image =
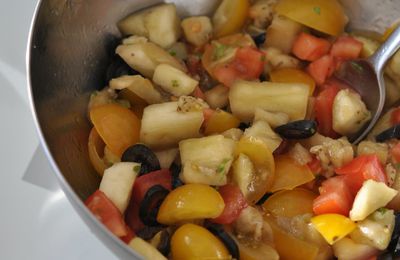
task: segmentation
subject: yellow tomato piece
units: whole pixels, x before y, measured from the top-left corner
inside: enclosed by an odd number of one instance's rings
[[[272,247],[266,244],[262,243],[261,243],[255,247],[254,246],[246,245],[242,243],[237,243],[239,248],[240,255],[240,259],[243,260],[267,260],[265,259],[272,260],[278,260],[279,256],[276,250]]]
[[[205,135],[209,135],[217,133],[221,133],[232,128],[235,128],[239,126],[240,122],[240,120],[231,114],[222,110],[218,110],[213,113],[208,122],[205,131]]]
[[[105,144],[102,140],[101,138],[94,127],[93,127],[89,135],[88,144],[88,154],[92,165],[96,171],[100,176],[103,176],[105,168],[106,169],[107,168],[105,163],[101,155],[102,155],[104,150]]]
[[[131,108],[130,108],[134,113],[136,115],[141,119],[143,114],[144,109],[147,105],[148,106],[147,102],[138,96],[133,92],[127,88],[120,90],[119,95],[120,98],[128,100],[131,106]]]
[[[274,181],[275,169],[275,165],[274,158],[272,153],[266,144],[262,141],[258,139],[250,137],[242,137],[239,141],[236,147],[235,152],[236,157],[242,153],[248,156],[252,162],[255,168],[255,175],[252,179],[251,190],[250,188],[246,198],[252,203],[257,202],[264,194],[270,190]]]
[[[315,259],[317,255],[319,250],[317,246],[311,243],[304,241],[293,236],[289,234],[280,228],[274,221],[269,218],[265,218],[270,225],[272,229],[273,233],[273,237],[275,248],[279,254],[281,260],[308,260]]]
[[[184,221],[199,219],[212,218],[218,217],[222,212],[225,206],[224,201],[218,192],[213,188],[207,185],[199,184],[187,184],[177,188],[169,193],[161,205],[157,217],[158,222],[168,225],[175,224]]]
[[[300,165],[293,159],[287,155],[280,155],[275,158],[275,177],[273,185],[270,191],[274,192],[280,190],[290,190],[301,185],[312,181],[315,177],[307,166]]]
[[[336,0],[280,0],[276,6],[276,12],[304,25],[333,36],[339,36],[344,30],[344,28],[348,20],[340,3]]]
[[[90,112],[90,118],[97,131],[110,150],[119,158],[126,149],[139,141],[140,121],[132,111],[117,104],[108,104],[93,108]]]
[[[278,192],[274,194],[266,200],[262,206],[264,210],[269,212],[276,216],[289,217],[289,218],[310,213],[311,215],[313,212],[313,202],[317,195],[311,191],[299,188],[291,190],[286,190]]]
[[[314,80],[310,75],[299,69],[291,68],[283,68],[281,69],[275,70],[270,73],[270,78],[272,82],[285,83],[302,83],[306,84],[309,88],[309,95],[312,96],[314,92],[316,84]]]
[[[223,0],[217,9],[213,16],[212,20],[214,27],[214,34],[217,38],[238,32],[243,26],[246,20],[248,14],[249,6],[249,0]]]
[[[177,260],[181,260],[210,259],[231,259],[230,255],[228,251],[222,242],[209,231],[203,227],[193,224],[185,224],[177,229],[173,235],[171,239],[171,249],[172,259]]]
[[[322,214],[324,215],[319,215],[312,218],[311,222],[319,233],[324,237],[327,242],[331,245],[351,233],[357,226],[355,223],[348,218],[342,215],[336,214]]]

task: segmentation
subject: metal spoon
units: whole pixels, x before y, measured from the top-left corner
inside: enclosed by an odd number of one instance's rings
[[[373,55],[366,59],[361,59],[344,62],[336,73],[336,77],[344,81],[348,84],[360,94],[367,107],[371,112],[371,120],[359,131],[356,134],[349,136],[349,140],[356,144],[360,142],[371,130],[379,118],[385,103],[385,83],[383,77],[383,70],[386,63],[391,57],[400,47],[400,27],[398,27]]]

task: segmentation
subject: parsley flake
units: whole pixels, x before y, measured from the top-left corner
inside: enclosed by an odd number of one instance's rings
[[[177,88],[175,87],[179,87],[179,83],[178,80],[172,80],[171,84],[172,82],[172,87]]]
[[[218,166],[216,171],[218,172],[216,173],[223,174],[225,171],[226,164],[231,160],[227,158],[225,159],[223,159],[222,163]]]
[[[383,208],[379,208],[377,211],[381,214],[384,215],[387,211],[387,209],[382,207]]]
[[[364,70],[362,66],[356,62],[352,62],[350,63],[352,68],[360,73],[362,73]]]
[[[169,51],[170,55],[175,57],[177,53],[173,50],[171,50]]]
[[[137,173],[139,173],[139,172],[141,168],[141,166],[139,165],[137,165],[133,167],[133,171]]]
[[[321,8],[317,6],[313,8],[313,10],[316,14],[320,15],[321,13]]]
[[[216,43],[216,44],[213,54],[213,59],[214,61],[217,60],[221,59],[225,54],[225,53],[228,48],[228,47],[229,46],[218,43]]]

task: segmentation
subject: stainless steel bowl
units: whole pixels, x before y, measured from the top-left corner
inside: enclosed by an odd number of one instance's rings
[[[38,5],[32,25],[27,57],[27,67],[29,79],[31,99],[31,106],[36,122],[42,144],[62,188],[75,209],[95,234],[121,259],[134,259],[139,257],[106,229],[91,215],[82,202],[86,198],[98,188],[100,179],[90,164],[87,152],[87,140],[90,126],[86,116],[86,108],[91,92],[104,87],[104,78],[106,66],[109,62],[120,36],[116,24],[119,20],[132,12],[165,1],[159,0],[42,0]],[[219,0],[170,0],[164,2],[172,2],[176,4],[181,16],[207,14],[214,9]],[[381,0],[374,0],[369,2],[381,3]]]

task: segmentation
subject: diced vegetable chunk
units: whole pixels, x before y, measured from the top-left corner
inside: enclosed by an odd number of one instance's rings
[[[331,245],[338,241],[352,232],[357,226],[355,223],[348,218],[342,215],[336,214],[325,214],[321,215],[311,218],[311,222],[314,226],[325,239]]]
[[[129,242],[128,246],[135,250],[137,253],[146,259],[159,260],[166,260],[167,258],[162,255],[158,250],[149,243],[139,237],[135,237]]]
[[[331,52],[330,52],[333,57],[344,59],[355,59],[359,57],[361,52],[363,48],[363,43],[350,36],[340,36],[335,42],[332,47]]]
[[[377,256],[379,251],[375,248],[368,245],[354,242],[352,239],[345,237],[333,245],[333,248],[335,256],[339,259],[348,260],[356,260],[373,259],[372,257]]]
[[[207,43],[212,35],[213,28],[211,22],[210,18],[206,16],[199,16],[197,17],[190,17],[183,20],[181,24],[186,40],[197,47],[200,47]]]
[[[249,5],[249,0],[223,0],[213,15],[212,20],[214,27],[214,34],[217,38],[238,32],[244,24],[248,13]]]
[[[258,139],[265,143],[271,151],[275,151],[278,148],[282,141],[282,139],[279,135],[274,132],[267,122],[262,120],[257,120],[259,121],[254,121],[251,127],[247,128],[244,133],[244,137]]]
[[[193,79],[185,73],[178,69],[170,65],[166,64],[159,64],[155,69],[153,77],[153,81],[166,91],[170,93],[175,96],[188,95],[193,92],[198,84],[198,81]]]
[[[298,36],[294,42],[292,51],[294,55],[303,60],[314,61],[320,58],[328,53],[330,49],[331,45],[329,41],[324,39],[313,36],[313,35],[302,32]]]
[[[212,115],[208,121],[205,130],[205,134],[208,135],[219,133],[221,133],[227,130],[238,127],[240,123],[239,119],[236,118],[236,117],[229,113],[218,109]]]

